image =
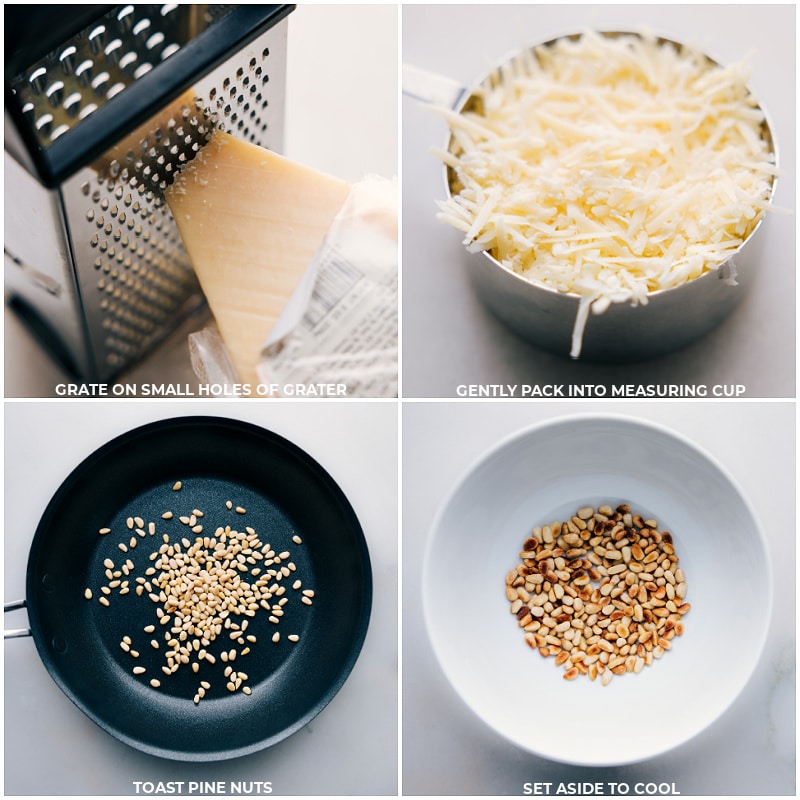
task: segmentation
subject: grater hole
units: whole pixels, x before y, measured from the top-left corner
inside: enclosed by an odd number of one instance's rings
[[[53,108],[57,107],[62,103],[64,96],[64,91],[65,87],[62,81],[58,80],[48,86],[45,92],[48,101]]]
[[[102,96],[110,79],[109,72],[103,71],[94,78],[91,82],[91,86],[92,88],[98,96]]]
[[[59,55],[59,60],[62,70],[65,75],[70,75],[74,69],[77,55],[77,48],[74,46],[67,46]]]
[[[83,120],[96,110],[98,105],[91,103],[86,106],[82,108],[78,115],[80,120]]]
[[[149,50],[154,50],[165,41],[165,37],[166,38],[162,32],[157,32],[149,37],[145,43],[145,47]]]
[[[77,117],[79,113],[82,97],[79,93],[75,92],[65,99],[64,104],[64,108],[68,116],[73,119]]]
[[[180,45],[174,43],[169,45],[168,45],[162,50],[161,57],[162,61],[166,59],[172,55],[180,50]]]
[[[35,124],[38,131],[49,135],[52,129],[53,120],[53,116],[49,113],[43,115],[37,120]]]
[[[105,40],[106,29],[104,25],[100,25],[96,27],[89,33],[88,38],[89,47],[93,53],[98,54],[102,51],[103,44],[104,38]]]
[[[126,88],[124,83],[118,82],[108,89],[106,93],[106,99],[110,99],[120,93]]]
[[[46,84],[47,70],[43,68],[39,68],[32,73],[29,78],[29,84],[31,89],[34,94],[39,95],[44,91]]]
[[[131,29],[134,19],[134,6],[130,5],[127,5],[120,10],[117,15],[117,19],[123,29],[127,31]]]
[[[94,65],[93,61],[86,59],[79,64],[74,73],[81,86],[88,86],[91,80]]]
[[[119,61],[123,46],[123,42],[118,38],[113,40],[105,47],[104,52],[106,60],[112,64],[116,65]]]
[[[70,126],[66,124],[62,124],[54,129],[53,130],[50,135],[51,140],[54,141],[69,130]]]
[[[134,25],[132,29],[132,33],[136,36],[140,36],[145,35],[150,28],[151,24],[150,20],[146,18],[143,18]]]
[[[134,52],[131,51],[122,55],[119,60],[119,67],[124,71],[129,71],[132,66],[138,61],[138,55]]]

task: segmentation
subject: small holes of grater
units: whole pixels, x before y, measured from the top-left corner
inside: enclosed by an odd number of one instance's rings
[[[102,233],[93,235],[91,243],[99,252],[92,261],[95,273],[97,324],[105,334],[97,340],[102,348],[101,356],[109,367],[123,366],[147,349],[190,294],[196,290],[196,280],[190,268],[177,231],[159,195],[147,190],[141,200],[135,199],[129,183],[121,184],[109,174],[92,186],[88,181],[81,185],[81,193],[94,202],[86,213],[94,227],[100,221]]]

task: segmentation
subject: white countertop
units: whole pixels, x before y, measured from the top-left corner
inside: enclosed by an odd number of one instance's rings
[[[446,144],[447,124],[417,100],[402,97],[403,228],[403,395],[407,397],[455,397],[459,384],[743,384],[749,397],[793,397],[795,392],[795,215],[774,214],[763,231],[765,251],[756,286],[727,320],[704,339],[680,351],[647,362],[616,366],[575,362],[547,353],[520,339],[487,311],[469,283],[464,264],[467,257],[459,232],[436,220],[436,201],[444,198],[444,171],[431,149]],[[769,111],[777,133],[782,171],[775,198],[776,205],[795,209],[795,5],[649,5],[576,5],[568,4],[409,5],[403,9],[402,62],[470,86],[501,61],[525,46],[586,27],[610,30],[630,30],[645,26],[666,37],[694,43],[724,63],[736,62],[753,50],[752,88]]]
[[[402,510],[403,574],[403,792],[408,795],[522,795],[525,782],[553,782],[552,795],[559,782],[628,782],[632,789],[637,781],[673,784],[681,796],[794,795],[795,765],[795,460],[795,404],[782,402],[563,403],[463,402],[405,402],[403,410],[403,505]],[[565,766],[530,754],[501,738],[468,709],[447,681],[436,660],[424,625],[421,600],[421,572],[425,547],[436,512],[467,469],[496,442],[528,426],[550,418],[585,413],[620,413],[656,422],[685,436],[713,456],[742,488],[766,534],[773,571],[775,603],[764,654],[748,685],[723,716],[692,740],[658,758],[631,766],[600,769]],[[713,669],[723,669],[726,658],[736,658],[735,646],[714,665],[698,665],[697,681],[713,681]],[[564,708],[564,714],[576,716],[576,723],[602,726],[589,708]],[[658,724],[657,713],[645,722],[634,709],[621,709],[632,716],[631,736],[636,736],[636,724]],[[475,580],[489,580],[487,576],[464,574],[464,592]],[[532,711],[530,724],[547,724]],[[458,570],[458,555],[454,552],[452,568]],[[458,613],[458,598],[453,598],[453,613]],[[746,580],[746,576],[731,576],[731,581]]]
[[[397,412],[395,404],[351,401],[324,403],[253,402],[223,403],[117,401],[110,403],[59,401],[5,403],[5,483],[4,590],[6,602],[23,597],[28,550],[42,512],[59,485],[84,457],[118,434],[151,421],[186,414],[208,414],[247,420],[288,438],[315,459],[336,481],[353,507],[365,533],[373,570],[374,602],[367,637],[351,675],[329,705],[303,729],[267,750],[231,761],[190,764],[154,758],[116,741],[84,716],[57,687],[43,667],[31,638],[8,640],[5,645],[5,795],[134,795],[133,781],[271,781],[273,794],[328,795],[395,795],[397,782]],[[6,613],[6,628],[26,627],[26,611]]]

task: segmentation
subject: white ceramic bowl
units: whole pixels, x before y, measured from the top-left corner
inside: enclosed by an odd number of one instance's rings
[[[446,676],[467,705],[495,731],[526,750],[549,759],[577,765],[610,766],[647,760],[689,740],[716,720],[744,688],[760,657],[768,628],[771,606],[771,571],[763,534],[750,506],[729,475],[710,456],[685,439],[664,428],[627,417],[579,415],[528,428],[497,445],[469,470],[440,509],[426,550],[423,577],[423,603],[429,638]],[[685,634],[674,639],[672,649],[640,673],[617,676],[606,687],[584,676],[566,682],[562,669],[527,646],[505,597],[505,575],[516,565],[523,542],[533,527],[561,519],[584,505],[624,501],[671,532],[686,577],[691,610],[684,620]]]

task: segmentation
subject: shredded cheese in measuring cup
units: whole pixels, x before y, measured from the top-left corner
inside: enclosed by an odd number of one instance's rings
[[[613,303],[647,304],[650,292],[675,287],[719,267],[748,237],[768,207],[775,170],[774,154],[762,134],[764,115],[746,86],[749,70],[745,61],[725,68],[713,64],[700,53],[643,35],[604,36],[591,31],[574,40],[563,39],[522,54],[501,69],[500,79],[476,92],[482,108],[460,112],[439,108],[451,127],[450,150],[436,152],[454,171],[460,190],[440,205],[439,218],[462,231],[470,251],[487,251],[510,269],[534,283],[581,297],[574,327],[571,356],[579,357],[588,312],[603,313]]]

